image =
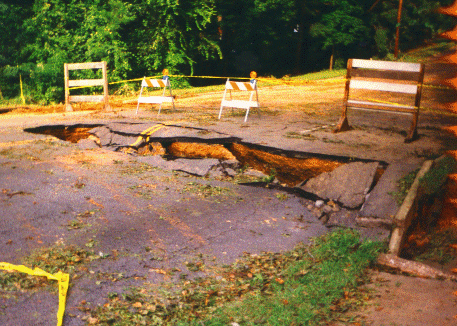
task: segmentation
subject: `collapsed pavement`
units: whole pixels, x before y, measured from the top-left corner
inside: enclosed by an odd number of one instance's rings
[[[285,129],[269,129],[270,121],[264,119],[246,128],[235,128],[232,122],[221,122],[216,126],[201,128],[152,122],[140,122],[127,119],[103,120],[66,117],[51,125],[46,120],[20,123],[20,127],[0,129],[1,148],[0,167],[2,175],[0,201],[2,210],[0,251],[2,260],[17,263],[35,249],[58,245],[74,245],[95,251],[100,258],[85,266],[71,281],[72,287],[68,296],[65,325],[82,325],[85,313],[78,308],[82,301],[87,302],[86,309],[102,304],[109,293],[122,293],[128,286],[139,286],[147,282],[156,284],[184,276],[193,277],[204,275],[203,271],[191,272],[184,263],[197,261],[202,264],[232,262],[244,252],[283,251],[328,231],[328,227],[343,225],[358,228],[364,235],[382,239],[389,236],[388,226],[373,223],[371,228],[358,226],[357,220],[364,211],[369,218],[384,219],[395,206],[375,207],[389,199],[387,195],[397,175],[421,165],[422,158],[405,161],[397,154],[410,155],[401,149],[384,162],[382,152],[368,149],[360,160],[355,159],[356,155],[344,156],[348,152],[361,152],[346,139],[346,145],[327,141],[333,137],[325,128],[313,134],[328,142],[311,142],[298,138],[284,138]],[[273,174],[238,166],[234,159],[194,158],[190,159],[153,155],[167,149],[175,140],[183,142],[203,142],[210,145],[242,143],[281,157],[303,158],[310,153],[319,158],[341,159],[340,166],[352,161],[370,165],[377,161],[383,173],[376,173],[368,191],[361,207],[346,208],[337,196],[322,197],[300,188],[303,182],[293,186],[282,182]],[[14,314],[22,314],[22,306],[27,305],[32,323],[38,319],[52,325],[57,307],[45,292],[24,294],[1,302],[2,309],[9,314],[0,315],[2,325],[15,325]],[[65,140],[68,134],[76,135],[74,144],[51,136],[21,131],[44,131],[51,126],[66,132],[54,136]],[[240,176],[248,177],[247,186],[233,181]],[[355,138],[347,134],[340,134],[338,139]],[[336,165],[331,170],[321,173],[338,173]],[[412,153],[416,144],[407,145]],[[224,160],[234,165],[220,165]],[[355,167],[351,173],[357,174]]]
[[[380,161],[302,152],[294,151],[283,151],[279,148],[273,148],[263,145],[244,143],[242,138],[206,128],[196,128],[177,124],[125,122],[114,122],[106,124],[45,125],[25,130],[32,133],[52,134],[63,140],[74,142],[82,149],[104,148],[134,155],[137,161],[162,169],[187,173],[194,176],[212,178],[235,177],[239,171],[248,176],[258,177],[254,185],[266,185],[288,192],[294,192],[307,199],[312,199],[315,203],[305,207],[327,226],[363,227],[390,230],[393,218],[399,206],[392,194],[396,188],[396,180],[420,167],[419,163],[394,162],[390,164]],[[282,161],[274,165],[269,161],[261,162],[265,165],[253,170],[245,159],[243,165],[229,148],[233,143],[257,149],[269,154],[298,159],[310,158],[323,160],[312,164],[324,165],[334,161],[329,168],[318,169],[314,166],[309,168],[316,171],[304,171],[302,180],[295,178],[287,183],[282,182],[274,176],[286,163]],[[178,149],[180,144],[188,144],[185,148]],[[389,232],[379,232],[385,237]]]

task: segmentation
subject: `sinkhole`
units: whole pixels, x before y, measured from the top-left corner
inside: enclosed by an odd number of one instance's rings
[[[89,132],[92,129],[102,125],[98,124],[89,125],[83,124],[78,124],[74,125],[62,125],[46,126],[42,126],[31,128],[27,128],[23,130],[30,133],[48,135],[53,136],[57,138],[62,140],[67,141],[74,143],[78,143],[80,140],[89,138],[94,136]]]
[[[261,145],[247,143],[233,138],[222,140],[218,143],[204,138],[198,139],[194,137],[171,137],[148,139],[147,143],[143,142],[137,147],[129,145],[128,141],[124,144],[120,144],[115,150],[138,154],[143,156],[150,155],[160,155],[167,160],[174,160],[178,158],[197,159],[213,158],[223,161],[237,160],[243,168],[249,168],[259,171],[268,176],[273,176],[278,179],[280,183],[292,187],[302,183],[325,172],[330,172],[343,165],[350,162],[374,162],[369,160],[360,160],[347,157],[285,150]],[[91,130],[102,125],[98,124],[89,125],[78,124],[74,125],[54,125],[31,128],[24,130],[28,132],[55,136],[62,140],[77,143],[83,139],[96,138]],[[386,168],[387,164],[383,162],[379,162],[370,190],[374,187]],[[142,137],[134,133],[130,137]]]
[[[334,173],[336,169],[358,162],[375,165],[376,169],[367,193],[361,201],[353,206],[338,200],[334,201],[346,208],[363,210],[367,199],[371,194],[387,167],[387,162],[358,159],[348,157],[287,150],[244,142],[240,139],[226,135],[218,139],[209,139],[204,137],[209,131],[202,129],[174,126],[178,131],[174,136],[168,137],[145,135],[141,133],[132,133],[122,127],[115,132],[102,124],[75,124],[73,125],[51,125],[25,129],[26,132],[55,136],[61,140],[78,143],[84,140],[91,140],[100,147],[104,147],[102,137],[98,138],[93,129],[104,128],[105,137],[116,138],[117,146],[106,146],[112,150],[121,151],[140,156],[151,156],[159,155],[166,161],[174,161],[185,157],[192,165],[192,160],[211,159],[216,159],[222,162],[236,161],[242,169],[251,169],[259,171],[268,176],[274,176],[281,183],[280,187],[294,191],[299,188],[305,192],[297,192],[310,199],[324,198],[318,193],[308,193],[306,189],[300,188],[301,183],[305,185],[327,172]],[[436,235],[431,233],[430,229],[435,229],[435,224],[440,223],[438,216],[443,202],[441,194],[425,196],[418,204],[413,217],[414,222],[406,233],[406,240],[400,256],[408,258],[417,256],[424,252],[424,248],[432,242]],[[350,177],[357,180],[360,174],[359,170],[352,168]],[[339,190],[343,193],[352,193],[350,187]],[[449,237],[449,233],[436,233],[441,237]],[[457,231],[452,233],[453,239],[457,239]],[[184,132],[193,129],[190,137]],[[337,188],[334,183],[327,188]],[[141,138],[142,142],[134,141]],[[137,145],[133,146],[132,139]],[[179,128],[183,130],[181,134]]]

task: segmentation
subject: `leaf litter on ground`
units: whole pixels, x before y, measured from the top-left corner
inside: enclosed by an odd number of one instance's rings
[[[279,253],[246,254],[233,264],[221,266],[205,266],[207,278],[183,279],[177,284],[145,284],[141,287],[131,289],[123,294],[112,294],[108,296],[106,304],[91,312],[91,317],[96,319],[99,325],[226,325],[232,323],[247,325],[310,325],[325,324],[332,321],[347,321],[357,318],[346,314],[362,304],[371,295],[360,287],[368,281],[367,270],[374,262],[377,256],[384,246],[380,243],[361,239],[356,231],[342,229],[314,239],[311,245],[299,244],[291,251]]]

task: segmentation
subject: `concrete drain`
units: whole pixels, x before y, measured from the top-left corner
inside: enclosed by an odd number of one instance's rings
[[[149,133],[134,131],[130,129],[144,130],[144,125],[136,124],[116,125],[116,128],[98,124],[88,125],[55,125],[26,129],[27,132],[51,135],[63,140],[81,144],[82,140],[92,139],[93,145],[137,155],[143,162],[173,170],[182,171],[201,176],[214,175],[215,171],[222,175],[234,176],[235,170],[252,170],[259,171],[259,176],[263,175],[265,180],[277,179],[282,185],[322,199],[335,201],[348,208],[358,208],[362,206],[367,195],[374,187],[388,165],[379,161],[356,160],[346,157],[283,150],[275,148],[246,143],[239,139],[223,134],[207,131],[202,129],[158,124],[145,130],[153,130]],[[162,136],[157,132],[161,128]]]

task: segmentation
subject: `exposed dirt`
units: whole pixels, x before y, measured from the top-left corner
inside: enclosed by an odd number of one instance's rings
[[[227,180],[204,179],[162,170],[143,164],[130,155],[99,148],[84,150],[77,145],[58,140],[53,137],[24,133],[22,128],[61,122],[86,123],[152,121],[208,128],[242,136],[256,143],[294,150],[387,161],[419,162],[457,148],[454,136],[446,131],[457,125],[457,117],[444,111],[456,92],[439,88],[425,87],[423,92],[422,111],[419,123],[419,140],[407,145],[402,142],[410,123],[408,118],[389,115],[357,114],[349,118],[355,130],[339,134],[332,133],[340,114],[344,85],[343,79],[292,86],[281,85],[263,88],[260,82],[261,118],[253,110],[246,125],[242,123],[242,112],[224,110],[222,121],[217,120],[220,92],[178,98],[176,112],[164,105],[162,115],[157,117],[157,110],[141,106],[139,115],[135,116],[135,99],[112,98],[111,102],[114,112],[103,112],[98,105],[83,104],[75,106],[75,112],[65,113],[63,105],[17,108],[0,115],[0,243],[0,261],[17,263],[35,249],[60,243],[94,249],[102,254],[109,254],[110,259],[99,259],[77,270],[68,299],[64,325],[82,325],[87,311],[80,309],[82,301],[87,302],[87,309],[104,303],[109,293],[123,291],[126,287],[147,282],[173,281],[171,270],[176,268],[191,274],[182,263],[201,254],[209,265],[215,259],[218,263],[231,262],[244,252],[277,251],[290,249],[294,244],[327,231],[320,221],[304,207],[312,203],[294,195],[269,189],[238,186]],[[375,298],[367,304],[367,310],[356,313],[365,315],[367,325],[457,325],[456,284],[447,281],[419,279],[401,275],[375,272],[373,276]],[[26,292],[11,296],[0,293],[0,325],[54,325],[57,306],[55,295],[47,292]],[[452,67],[432,61],[426,68],[426,85],[438,85],[439,77],[449,73]],[[115,280],[107,273],[124,275]],[[224,152],[222,148],[202,149]]]
[[[369,302],[366,311],[361,313],[365,318],[366,325],[381,326],[419,326],[436,325],[449,326],[457,324],[457,282],[416,278],[403,275],[391,274],[384,272],[374,272],[372,276],[373,283],[369,287],[375,291],[375,298]]]

